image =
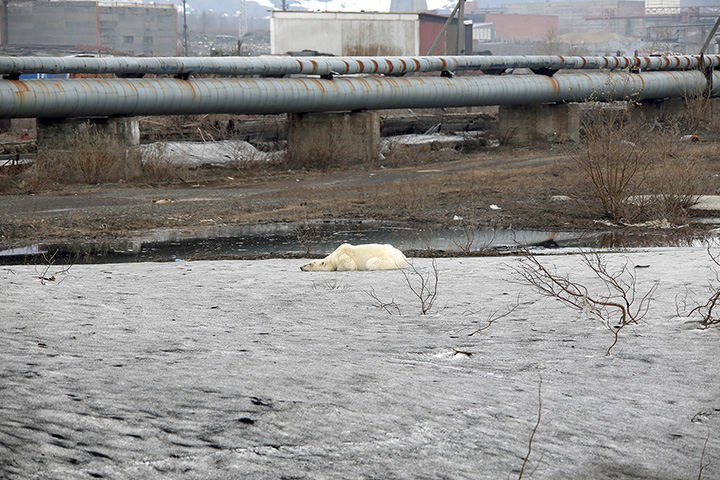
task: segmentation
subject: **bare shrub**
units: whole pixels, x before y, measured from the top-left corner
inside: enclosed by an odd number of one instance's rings
[[[439,278],[439,273],[436,259],[432,258],[431,268],[420,270],[412,263],[408,261],[411,271],[401,270],[407,285],[415,297],[420,301],[421,311],[422,315],[426,315],[432,307],[437,297]]]
[[[604,216],[613,220],[623,220],[628,213],[629,198],[638,193],[648,175],[654,159],[651,151],[647,125],[642,122],[631,121],[623,108],[619,108],[615,105],[605,106],[593,105],[587,113],[582,122],[583,140],[579,149],[571,151],[571,157],[582,168],[591,184],[591,189],[595,198],[599,203]]]
[[[487,324],[477,329],[468,335],[471,336],[484,331],[491,327],[495,321],[499,320],[506,317],[510,315],[519,307],[520,303],[520,299],[519,294],[516,303],[507,311],[505,313],[499,314],[499,309],[492,312],[488,315],[487,320]]]
[[[451,244],[458,249],[465,255],[469,255],[477,251],[481,252],[490,248],[496,238],[497,232],[497,227],[492,227],[492,234],[488,237],[479,242],[477,236],[477,230],[472,224],[464,222],[462,226],[457,230],[451,240]]]
[[[85,184],[93,184],[110,183],[128,179],[136,174],[139,164],[139,152],[129,149],[113,136],[99,132],[83,131],[77,133],[68,141],[52,150],[47,150],[39,152],[34,166],[27,171],[26,181],[36,187],[52,185]]]
[[[249,175],[256,174],[265,170],[272,164],[272,160],[268,160],[271,156],[266,152],[262,152],[248,144],[240,142],[233,144],[232,157],[227,166],[242,174]]]
[[[323,288],[326,290],[337,290],[347,288],[347,286],[344,282],[344,278],[339,277],[337,274],[331,279],[325,279],[322,283]],[[317,290],[317,286],[314,280],[313,283],[313,288]]]
[[[293,169],[316,169],[343,168],[361,163],[366,160],[365,155],[366,151],[364,147],[360,148],[355,142],[356,136],[352,134],[350,126],[341,123],[327,135],[317,134],[310,138],[300,137],[290,141],[291,147],[287,151],[282,162],[284,168]],[[379,154],[378,150],[369,156],[376,158]]]
[[[36,265],[35,270],[36,274],[42,285],[46,285],[49,282],[55,282],[60,283],[69,275],[69,271],[72,266],[72,264],[58,270],[55,269],[55,266],[58,254],[57,249],[51,254],[49,255],[45,253],[42,254],[42,265]],[[58,276],[61,277],[59,281],[57,280]],[[41,270],[37,270],[39,266]]]
[[[395,314],[400,315],[401,313],[399,306],[395,302],[393,298],[388,302],[381,300],[377,295],[373,287],[371,287],[371,290],[365,292],[377,303],[373,305],[391,315]]]
[[[165,181],[179,178],[183,180],[187,178],[189,169],[186,165],[181,165],[172,161],[169,157],[163,143],[157,142],[144,151],[140,172],[137,178],[146,181]]]
[[[320,238],[316,227],[305,221],[296,226],[295,230],[297,239],[300,244],[305,250],[304,254],[309,255],[313,247],[319,242]]]
[[[605,292],[591,292],[587,286],[571,280],[568,275],[562,275],[544,266],[535,255],[525,248],[519,265],[515,270],[523,282],[531,286],[541,295],[558,299],[567,305],[582,312],[590,318],[596,320],[614,334],[614,341],[606,351],[606,355],[610,354],[611,349],[618,343],[620,331],[629,324],[638,324],[646,314],[657,284],[653,285],[644,295],[638,296],[636,290],[637,277],[633,269],[629,268],[627,258],[619,269],[611,271],[605,258],[600,253],[582,253],[583,264],[600,280]]]
[[[683,96],[685,107],[682,115],[680,119],[682,133],[695,133],[708,123],[710,108],[710,99],[702,92],[697,93],[687,94]]]
[[[713,265],[712,269],[715,277],[714,282],[710,282],[707,290],[708,298],[701,301],[696,299],[696,293],[688,290],[682,298],[678,295],[676,298],[676,306],[679,316],[685,316],[689,318],[697,318],[701,326],[706,329],[720,325],[720,314],[717,312],[720,307],[720,254],[714,255],[708,245],[707,252]]]

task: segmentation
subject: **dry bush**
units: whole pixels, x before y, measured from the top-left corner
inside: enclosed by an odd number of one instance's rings
[[[707,125],[710,117],[710,99],[702,93],[685,94],[683,98],[685,106],[682,116],[678,119],[680,123],[682,133],[695,133]]]
[[[304,253],[306,256],[310,254],[312,249],[320,242],[320,236],[316,227],[305,220],[305,221],[297,225],[295,229],[296,237],[299,243],[304,249]]]
[[[526,248],[515,271],[523,283],[529,285],[542,295],[560,300],[566,305],[578,310],[590,318],[596,320],[614,334],[614,341],[606,351],[606,355],[610,354],[611,349],[618,343],[620,331],[629,324],[638,324],[646,314],[653,295],[657,287],[657,282],[642,296],[636,295],[637,280],[635,272],[628,265],[627,259],[619,269],[611,271],[605,258],[600,254],[583,253],[582,257],[584,266],[601,282],[601,291],[591,292],[586,285],[570,280],[569,275],[563,275],[543,265],[537,257]]]
[[[412,293],[420,302],[421,314],[425,315],[432,309],[437,297],[439,280],[439,271],[434,257],[430,267],[426,269],[418,269],[412,262],[408,261],[409,271],[405,269],[400,270],[404,278],[406,284]],[[400,315],[400,308],[392,298],[389,303],[380,299],[373,288],[365,292],[377,303],[373,306],[385,311],[390,315],[395,314]]]
[[[363,156],[363,148],[359,149],[354,140],[355,136],[351,135],[348,126],[340,125],[328,135],[316,135],[311,139],[297,139],[293,143],[293,147],[287,150],[281,163],[283,167],[292,170],[315,169],[344,168],[362,163],[366,160]],[[379,157],[379,151],[374,154],[373,158]]]
[[[712,270],[715,277],[714,281],[709,283],[706,294],[708,298],[701,300],[696,299],[699,293],[688,289],[682,298],[679,294],[676,298],[676,306],[678,315],[697,319],[704,329],[720,326],[720,314],[718,310],[720,306],[720,254],[714,255],[708,245],[707,252],[713,265]]]
[[[611,106],[593,106],[583,122],[583,145],[578,149],[571,152],[571,156],[582,169],[587,179],[588,197],[598,206],[602,215],[611,220],[629,224],[658,220],[667,220],[676,224],[687,216],[687,209],[699,201],[699,196],[709,190],[712,178],[707,168],[708,157],[696,153],[697,147],[683,140],[682,130],[673,127],[660,129],[643,121],[632,121],[623,109]]]
[[[253,147],[245,146],[241,143],[236,143],[233,148],[231,161],[227,162],[228,167],[244,175],[254,175],[266,171],[269,167],[274,165],[274,160],[268,160],[268,153],[259,151]]]
[[[615,106],[594,105],[582,121],[583,141],[579,149],[571,151],[571,156],[584,171],[590,183],[592,192],[600,205],[603,216],[615,221],[622,221],[628,214],[628,200],[639,192],[651,169],[654,158],[651,151],[651,144],[648,133],[649,128],[645,123],[631,121],[625,111]]]
[[[420,301],[421,311],[422,315],[426,315],[433,306],[437,297],[439,278],[439,273],[436,259],[433,257],[430,269],[418,270],[412,262],[407,262],[412,272],[409,272],[404,269],[401,271],[409,288],[415,297]]]
[[[377,166],[381,165],[389,168],[408,166],[415,166],[452,161],[457,160],[460,156],[460,152],[454,149],[446,148],[438,150],[421,150],[395,145],[390,145],[387,149],[383,150],[381,158],[376,162]]]
[[[38,153],[35,164],[26,173],[24,181],[30,188],[45,187],[55,185],[112,183],[130,178],[136,175],[140,164],[139,153],[135,150],[130,150],[117,139],[104,133],[96,133],[84,131],[76,134],[72,139],[52,150],[42,151]]]
[[[178,178],[185,181],[189,176],[189,169],[186,165],[182,165],[174,162],[168,157],[164,144],[160,143],[155,143],[145,150],[139,173],[133,180],[139,180],[153,182],[159,182],[173,180]]]

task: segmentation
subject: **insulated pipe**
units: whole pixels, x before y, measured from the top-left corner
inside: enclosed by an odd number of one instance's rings
[[[86,79],[0,80],[0,118],[195,114],[214,113],[254,113],[261,114],[373,109],[453,107],[491,105],[512,105],[593,100],[603,101],[679,97],[703,93],[707,87],[707,81],[702,71],[631,73],[623,72],[597,72],[577,74],[562,74],[551,77],[536,75],[437,77],[396,77],[340,78],[332,80],[308,78],[264,79],[224,79],[214,78],[185,80],[169,78],[137,79]],[[720,72],[714,72],[712,95],[717,95],[720,90]]]
[[[683,70],[701,67],[712,68],[720,66],[720,55],[693,56],[692,55],[657,57],[589,56],[437,56],[415,57],[152,57],[148,58],[126,57],[0,57],[0,75],[41,73],[56,74],[70,73],[138,75],[142,74],[165,75],[249,75],[274,76],[300,74],[309,75],[384,74],[398,75],[419,72],[473,70],[491,70],[513,68],[543,68],[552,70],[571,69],[610,69],[637,68],[644,70]]]

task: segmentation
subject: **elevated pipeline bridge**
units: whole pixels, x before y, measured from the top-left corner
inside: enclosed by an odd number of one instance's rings
[[[124,141],[132,145],[140,141],[136,116],[204,114],[291,114],[288,132],[288,148],[301,148],[323,137],[331,138],[341,125],[344,133],[358,135],[355,144],[369,145],[361,156],[369,156],[379,142],[379,120],[376,110],[500,105],[500,128],[531,132],[518,138],[544,138],[551,134],[578,138],[578,102],[627,100],[655,102],[699,97],[717,97],[720,91],[720,55],[637,57],[615,56],[453,56],[405,57],[210,57],[192,58],[0,57],[0,118],[38,118],[38,147],[54,145],[81,121],[93,123],[105,132],[123,132]],[[82,78],[22,79],[29,74],[71,74]]]
[[[260,114],[349,110],[366,110],[578,102],[590,99],[601,101],[670,98],[701,94],[717,95],[716,69],[720,64],[720,55],[697,56],[635,57],[487,56],[399,57],[295,57],[107,58],[60,57],[0,57],[0,118],[162,115],[211,113]],[[34,73],[132,76],[137,78],[118,78],[20,79],[21,75]],[[501,72],[520,68],[542,72],[538,75],[453,75],[463,71]]]

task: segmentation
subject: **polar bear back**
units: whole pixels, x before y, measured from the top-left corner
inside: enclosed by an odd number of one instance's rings
[[[384,270],[404,268],[407,264],[406,259],[403,253],[391,245],[387,244],[369,244],[359,245],[343,244],[330,255],[336,258],[335,264],[338,270]]]
[[[404,268],[407,264],[406,258],[402,252],[391,245],[383,244],[371,244],[359,245],[343,244],[324,259],[314,261],[300,268],[304,271],[341,271],[364,270],[387,270]]]

